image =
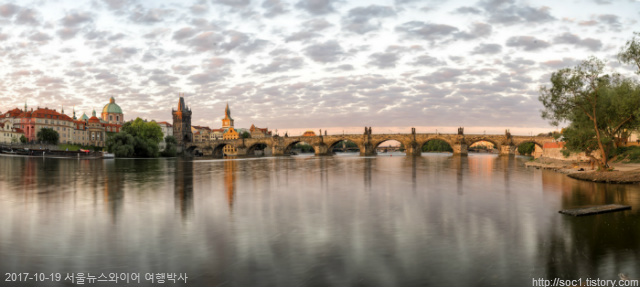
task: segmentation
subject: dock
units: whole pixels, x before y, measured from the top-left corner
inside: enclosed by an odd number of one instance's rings
[[[567,215],[576,216],[582,216],[598,214],[612,212],[627,210],[631,210],[631,206],[626,205],[612,204],[595,206],[590,207],[573,209],[564,210],[560,210],[559,213]]]

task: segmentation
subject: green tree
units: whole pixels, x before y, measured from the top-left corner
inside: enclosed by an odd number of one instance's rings
[[[450,145],[446,142],[442,140],[436,139],[432,140],[430,140],[423,145],[422,147],[422,151],[425,152],[453,152],[453,151]]]
[[[166,136],[165,139],[165,148],[162,152],[161,155],[167,157],[175,157],[177,154],[177,139],[173,136]]]
[[[249,132],[245,131],[241,133],[240,136],[242,138],[250,138],[251,136]]]
[[[618,56],[619,61],[628,64],[635,64],[638,69],[636,73],[640,74],[640,32],[634,32],[634,35],[631,40],[627,41],[625,45],[621,49],[617,56]]]
[[[42,128],[37,134],[36,136],[38,141],[46,144],[57,145],[59,140],[59,135],[57,131],[56,131],[51,128]]]
[[[603,75],[604,62],[592,57],[574,68],[568,68],[552,73],[551,80],[552,87],[541,87],[539,99],[545,108],[542,112],[542,117],[549,120],[551,124],[557,125],[562,122],[570,122],[563,135],[565,142],[565,151],[570,152],[584,152],[597,163],[601,169],[607,169],[610,152],[615,145],[615,138],[620,136],[624,131],[637,128],[640,124],[638,120],[640,113],[640,92],[638,84],[617,74]],[[600,152],[601,157],[597,158],[592,154],[596,151]]]
[[[27,143],[28,141],[28,140],[24,134],[22,136],[21,134],[20,141],[22,143]]]
[[[124,124],[120,132],[112,136],[107,138],[106,142],[107,150],[113,153],[118,157],[157,157],[159,154],[159,149],[158,145],[162,138],[162,132],[160,127],[154,122],[147,122],[137,117],[135,120]]]
[[[527,143],[520,144],[517,149],[518,149],[518,152],[523,155],[531,155],[535,150],[535,143],[531,142],[527,142]]]

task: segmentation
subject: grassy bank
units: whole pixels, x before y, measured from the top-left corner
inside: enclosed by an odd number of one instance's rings
[[[58,147],[59,151],[60,150],[77,151],[81,149],[89,150],[94,151],[102,151],[103,149],[103,147],[92,146],[88,146],[72,144],[59,144]]]

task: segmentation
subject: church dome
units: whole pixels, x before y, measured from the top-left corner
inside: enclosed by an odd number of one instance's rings
[[[123,113],[119,105],[116,104],[114,98],[112,97],[111,96],[109,104],[105,105],[102,112],[103,114],[106,113],[116,113],[121,114]]]

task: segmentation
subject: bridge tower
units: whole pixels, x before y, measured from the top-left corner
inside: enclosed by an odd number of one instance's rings
[[[177,140],[178,146],[183,146],[187,143],[193,142],[193,135],[191,129],[191,119],[192,111],[185,104],[184,97],[180,95],[177,110],[172,109],[173,121],[173,132],[174,136]]]

